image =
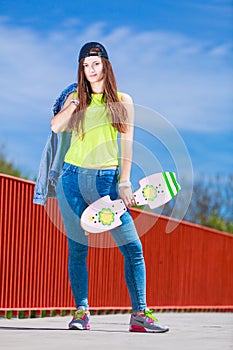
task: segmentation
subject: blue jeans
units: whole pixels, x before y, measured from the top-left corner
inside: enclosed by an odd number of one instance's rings
[[[68,267],[70,283],[76,306],[83,306],[88,309],[88,273],[86,260],[88,252],[88,238],[80,225],[80,217],[88,205],[101,197],[108,195],[113,200],[118,199],[117,186],[119,170],[109,169],[100,170],[92,169],[85,169],[66,163],[65,162],[57,183],[56,190],[60,210],[64,224],[68,241],[69,256],[68,257]],[[146,308],[146,283],[145,266],[141,242],[136,231],[133,220],[129,212],[127,210],[121,217],[122,225],[112,230],[111,234],[124,257],[124,266],[125,278],[130,296],[133,312],[137,312]]]

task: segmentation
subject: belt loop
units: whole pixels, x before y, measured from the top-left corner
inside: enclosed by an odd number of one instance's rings
[[[101,170],[98,171],[99,174],[98,174],[100,178],[102,175],[103,171]]]

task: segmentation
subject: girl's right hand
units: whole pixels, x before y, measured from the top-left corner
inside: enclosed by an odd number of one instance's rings
[[[135,199],[133,195],[131,185],[130,187],[126,186],[122,186],[121,188],[120,186],[120,196],[121,198],[124,202],[127,208],[128,207],[135,206],[136,204]]]

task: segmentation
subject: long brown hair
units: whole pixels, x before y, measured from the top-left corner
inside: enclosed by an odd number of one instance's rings
[[[112,66],[108,59],[102,56],[101,58],[103,65],[103,69],[104,89],[102,98],[105,103],[112,126],[116,128],[119,132],[124,133],[127,131],[128,121],[128,115],[127,111],[125,107],[119,100],[117,93],[117,88],[116,81],[112,67]],[[73,114],[70,120],[69,125],[69,129],[74,129],[84,137],[84,130],[83,126],[85,113],[86,108],[88,107],[91,101],[91,95],[92,91],[91,86],[89,82],[85,76],[83,62],[84,64],[85,57],[79,61],[78,76],[78,88],[77,86],[79,104]]]

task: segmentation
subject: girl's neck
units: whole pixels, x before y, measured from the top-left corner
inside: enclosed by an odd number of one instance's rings
[[[103,81],[99,82],[98,82],[91,84],[92,93],[95,94],[100,94],[104,92],[103,83]]]

